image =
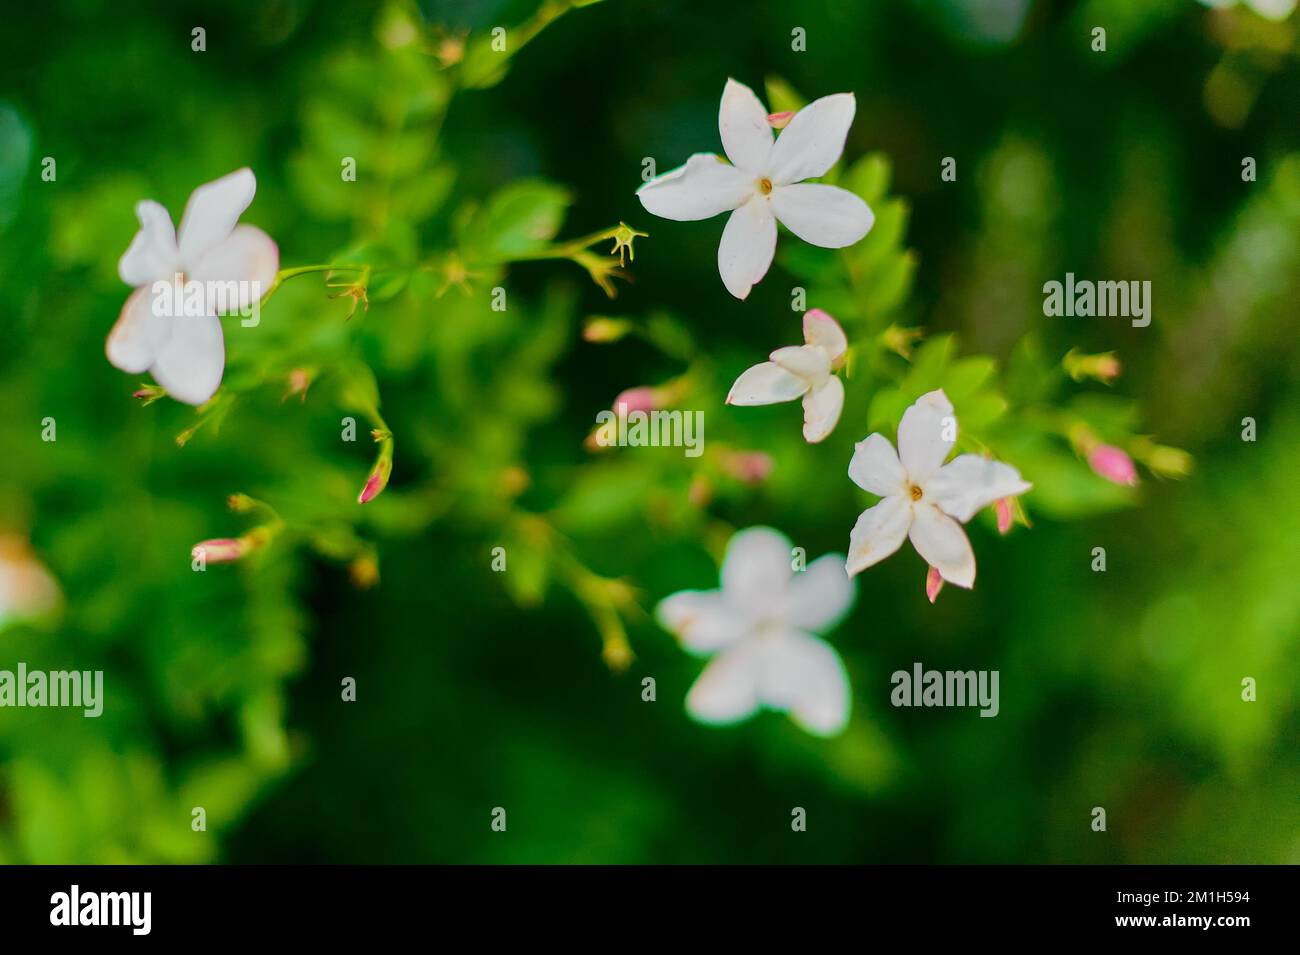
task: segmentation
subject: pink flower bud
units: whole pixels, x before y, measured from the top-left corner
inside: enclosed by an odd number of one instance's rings
[[[784,111],[780,112],[772,113],[767,116],[767,123],[774,129],[780,130],[785,128],[790,122],[795,115],[795,111]]]
[[[1000,534],[1005,535],[1010,532],[1013,522],[1013,514],[1010,501],[1006,498],[1001,498],[996,501],[994,506],[997,522],[997,527]]]
[[[305,368],[295,368],[288,374],[288,389],[281,400],[286,400],[291,397],[297,395],[301,401],[305,402],[307,392],[312,382],[313,376],[311,371]]]
[[[614,400],[613,409],[620,417],[634,411],[650,412],[658,407],[656,389],[649,386],[641,386],[624,390]]]
[[[1110,382],[1122,373],[1122,366],[1118,358],[1111,354],[1097,356],[1094,368],[1094,375],[1102,381]]]
[[[1088,452],[1087,459],[1090,466],[1096,474],[1113,483],[1130,486],[1135,486],[1138,482],[1136,467],[1131,457],[1121,449],[1112,445],[1098,444]]]
[[[193,547],[191,553],[196,558],[200,557],[208,563],[223,563],[232,562],[240,559],[247,553],[248,549],[246,542],[241,539],[209,539],[201,542]]]
[[[391,455],[381,455],[374,469],[369,476],[358,499],[359,504],[365,504],[371,501],[381,493],[387,485],[391,470]]]
[[[754,485],[762,483],[770,476],[774,465],[771,455],[764,452],[750,451],[729,453],[723,460],[723,467],[729,475],[747,484]]]
[[[151,385],[145,384],[133,393],[133,397],[140,400],[144,406],[148,406],[166,395],[166,391],[157,385]]]
[[[936,567],[930,566],[927,573],[926,584],[926,595],[930,603],[934,604],[943,586],[944,582],[940,573]]]

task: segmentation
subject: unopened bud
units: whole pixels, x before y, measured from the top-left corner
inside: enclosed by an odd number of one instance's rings
[[[379,567],[373,556],[363,556],[355,559],[350,563],[348,569],[349,577],[354,586],[360,589],[368,589],[376,584],[379,580]]]
[[[943,586],[944,582],[939,570],[935,566],[930,566],[927,573],[925,589],[927,598],[931,604],[934,604]]]
[[[166,395],[165,390],[157,385],[143,385],[133,393],[133,397],[140,400],[144,406],[148,406]]]
[[[393,453],[393,442],[391,433],[385,429],[375,429],[371,434],[380,445],[380,450],[374,466],[358,498],[359,504],[365,504],[371,501],[383,491],[387,484],[391,473]]]
[[[607,642],[602,648],[602,658],[607,666],[614,672],[619,673],[626,671],[632,662],[634,658],[630,645],[624,640]]]
[[[527,472],[523,468],[512,466],[504,469],[501,473],[499,481],[499,489],[502,495],[511,498],[516,497],[530,486],[531,480]]]
[[[997,523],[997,527],[1000,534],[1005,535],[1010,532],[1013,522],[1013,514],[1010,501],[1006,498],[1000,498],[994,504]]]
[[[192,557],[201,558],[208,563],[223,563],[236,561],[243,557],[249,551],[246,543],[241,539],[209,539],[201,542],[193,547],[191,551]]]
[[[640,386],[624,390],[616,397],[613,404],[613,409],[618,416],[622,417],[634,411],[650,412],[659,407],[657,390],[649,386]]]
[[[300,400],[305,402],[306,394],[313,380],[312,372],[306,368],[295,368],[288,374],[288,389],[281,400],[283,401],[293,396],[299,396]]]
[[[201,558],[207,563],[226,563],[239,560],[251,553],[264,547],[273,539],[273,528],[268,526],[258,526],[238,538],[212,539],[200,542],[191,549],[191,557]]]
[[[767,117],[767,122],[771,128],[779,130],[783,129],[788,125],[795,115],[795,111],[782,111],[769,114]]]
[[[1146,438],[1137,438],[1130,445],[1134,455],[1145,464],[1152,473],[1161,478],[1181,479],[1191,473],[1194,462],[1192,456],[1187,452],[1179,448],[1155,444]]]
[[[910,361],[912,354],[913,345],[922,338],[924,334],[922,330],[917,328],[906,328],[891,324],[881,335],[881,342],[889,350]]]
[[[369,503],[385,489],[391,472],[391,458],[381,457],[369,476],[357,500],[361,504]]]
[[[615,342],[626,336],[634,328],[628,320],[601,316],[593,316],[585,323],[583,331],[583,339],[588,342],[597,343],[610,343]]]
[[[1134,487],[1138,482],[1136,467],[1131,457],[1121,449],[1112,445],[1098,444],[1089,451],[1087,457],[1089,465],[1095,473],[1112,483]]]
[[[1072,349],[1062,358],[1062,366],[1075,382],[1092,379],[1106,383],[1110,383],[1121,374],[1122,366],[1114,351],[1096,354],[1088,354],[1080,352],[1076,349]]]
[[[774,466],[773,457],[765,452],[751,451],[727,452],[722,463],[723,469],[731,476],[747,484],[755,485],[764,482],[770,475]]]

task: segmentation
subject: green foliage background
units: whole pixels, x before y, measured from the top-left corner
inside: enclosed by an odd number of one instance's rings
[[[569,11],[563,2],[269,2],[121,4],[56,0],[8,12],[0,52],[0,530],[24,535],[64,589],[62,612],[0,630],[0,665],[105,670],[106,712],[0,709],[0,861],[695,862],[699,861],[1300,862],[1300,589],[1300,403],[1295,375],[1300,257],[1299,20],[1270,25],[1241,9],[1215,15],[1190,0],[1009,3],[1006,23],[976,16],[977,3],[706,3],[612,0]],[[672,590],[715,585],[717,559],[732,528],[771,523],[814,555],[843,549],[865,499],[844,476],[853,441],[884,429],[921,389],[965,390],[957,413],[1037,484],[1026,503],[1034,525],[1000,539],[982,519],[971,524],[980,583],[925,602],[923,562],[908,550],[860,577],[856,611],[831,637],[853,677],[854,719],[842,737],[816,741],[772,713],[727,731],[692,724],[680,704],[699,667],[645,613]],[[373,266],[364,310],[313,275],[287,281],[251,331],[227,320],[227,385],[205,414],[165,399],[142,408],[102,347],[127,291],[115,274],[142,197],[179,212],[192,188],[245,164],[258,174],[258,197],[245,217],[278,240],[283,266],[359,262]],[[652,221],[633,196],[648,155],[665,171],[696,151],[717,149],[717,100],[728,75],[779,98],[854,90],[859,104],[839,180],[872,199],[877,229],[843,260],[782,238],[777,266],[744,304],[724,293],[714,263],[721,224]],[[792,406],[735,410],[720,403],[736,373],[799,335],[788,294],[798,283],[865,345],[837,434],[810,449]],[[582,448],[596,415],[626,386],[667,383],[704,416],[710,453],[696,462],[664,449],[592,454]],[[1042,417],[1048,407],[1086,422],[1110,441],[1150,434],[1194,453],[1193,475],[1122,491],[1091,474]],[[912,665],[1001,671],[1001,715],[889,707],[889,674]],[[1150,278],[1154,323],[1042,317],[1041,284],[1069,271],[1088,278]],[[232,492],[267,502],[287,525],[269,547],[239,564],[191,571],[192,544],[245,532],[258,518],[226,510]],[[347,414],[395,434],[394,478],[375,503],[355,504],[375,450],[337,440]],[[645,232],[612,301],[582,271],[608,282],[609,243],[572,245],[623,220]],[[1126,372],[1112,388],[1066,383],[1055,362],[1069,349],[1119,352]],[[767,450],[776,462],[770,481],[752,488],[726,476],[725,448]],[[638,332],[610,345],[582,341],[583,318],[626,317]],[[887,329],[921,325],[930,333],[908,363],[879,344]],[[285,397],[292,369],[312,374],[306,398]],[[495,25],[512,37],[509,57],[485,46]],[[351,579],[374,560],[382,580],[366,590]],[[508,808],[508,833],[488,829],[492,807]],[[1093,26],[1108,27],[1107,53],[1088,49]],[[791,807],[808,809],[808,832],[790,832]],[[1090,831],[1091,807],[1107,807],[1108,832]],[[494,546],[511,555],[507,574],[489,571]],[[342,156],[357,159],[357,183],[339,181]],[[957,157],[958,181],[939,181],[942,157]],[[1258,182],[1242,182],[1241,157],[1257,158]],[[508,288],[507,311],[489,308],[493,286]],[[1095,546],[1107,548],[1107,573],[1089,570]],[[202,805],[209,831],[192,832],[190,808]],[[190,50],[192,27],[207,29],[207,52]],[[641,701],[643,677],[657,679],[658,702]],[[357,702],[339,700],[345,676],[357,679]],[[807,53],[790,50],[794,26],[807,30]],[[1258,681],[1258,701],[1240,700],[1244,676]],[[40,441],[44,417],[57,420],[58,441]],[[40,178],[44,156],[57,158],[57,181]],[[1257,420],[1258,441],[1240,440],[1245,416]]]

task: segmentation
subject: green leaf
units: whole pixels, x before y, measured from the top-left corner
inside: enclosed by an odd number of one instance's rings
[[[901,255],[890,259],[884,264],[864,283],[863,300],[864,308],[874,321],[872,326],[882,326],[881,318],[887,316],[905,302],[912,287],[917,261],[915,254],[909,251]]]
[[[1009,358],[1004,383],[1007,393],[1012,400],[1020,404],[1032,403],[1044,398],[1059,380],[1060,374],[1059,366],[1054,368],[1043,357],[1040,342],[1035,334],[1026,334],[1016,345]]]
[[[379,392],[377,382],[369,366],[360,361],[341,362],[339,390],[340,401],[345,407],[359,410],[369,414],[375,414],[379,406]]]
[[[32,136],[30,128],[19,112],[8,104],[0,101],[0,231],[5,228],[18,211],[32,149]]]
[[[635,461],[614,461],[607,464],[590,467],[572,484],[568,493],[553,514],[556,525],[567,532],[579,532],[617,526],[633,518],[643,510],[646,498],[657,484],[656,473]],[[676,449],[656,449],[663,453],[681,453]],[[639,449],[641,453],[647,453],[647,449]],[[603,452],[614,455],[618,451]]]
[[[909,404],[921,395],[941,387],[956,347],[955,337],[950,334],[942,334],[927,339],[916,350],[912,365],[903,382],[902,389],[907,395]]]
[[[849,253],[854,266],[862,274],[868,274],[872,268],[888,256],[897,256],[910,218],[910,208],[904,200],[895,198],[880,202],[873,209],[875,220],[871,230],[861,241],[851,248]]]
[[[827,284],[842,281],[841,264],[837,250],[822,248],[800,241],[786,241],[779,244],[778,261],[782,267],[806,284],[817,283]]]
[[[686,326],[666,313],[656,313],[649,318],[646,327],[646,337],[667,355],[687,362],[694,356],[696,349],[692,336]]]
[[[841,181],[841,186],[857,194],[873,208],[883,200],[889,187],[891,178],[891,165],[889,159],[883,153],[873,152],[860,159],[851,166]]]
[[[1024,477],[1034,485],[1032,492],[1024,499],[1026,506],[1038,513],[1060,520],[1071,520],[1107,512],[1133,505],[1136,495],[1134,489],[1111,483],[1092,473],[1086,465],[1062,446],[1043,437],[1037,437],[1004,446],[1003,460],[1018,468]]]
[[[868,428],[872,431],[878,431],[888,436],[893,435],[902,416],[913,399],[898,388],[886,388],[874,393],[868,411]]]
[[[512,599],[521,607],[531,607],[541,604],[550,580],[549,555],[521,538],[513,538],[505,544],[506,569],[500,573],[502,582]]]
[[[1130,399],[1115,395],[1099,394],[1079,394],[1068,404],[1071,411],[1103,436],[1114,439],[1129,435],[1138,427],[1139,417],[1137,404]]]
[[[322,161],[316,152],[302,151],[291,156],[288,160],[289,181],[295,195],[305,205],[312,216],[325,221],[336,221],[348,219],[352,214],[359,197],[358,184],[342,181],[339,163]]]
[[[420,222],[429,218],[440,209],[448,196],[455,181],[456,171],[452,166],[444,164],[432,168],[403,185],[400,199],[403,212],[413,222]]]
[[[558,232],[573,197],[563,187],[540,180],[521,180],[505,186],[492,195],[485,207],[470,218],[461,236],[462,249],[468,260],[489,262],[502,262],[541,250]]]
[[[806,101],[784,78],[774,75],[766,77],[765,86],[768,108],[772,113],[787,112],[796,112],[806,106]]]
[[[339,175],[340,159],[344,157],[355,159],[360,168],[370,168],[377,154],[379,135],[377,130],[358,119],[352,110],[338,102],[322,97],[310,100],[303,109],[302,124],[304,136],[316,157],[337,157],[331,163],[335,176]]]
[[[970,356],[954,362],[949,369],[943,387],[955,406],[964,399],[974,396],[992,377],[996,369],[996,360],[988,356]]]
[[[954,409],[964,434],[979,437],[1005,413],[1008,407],[1006,399],[999,394],[991,391],[963,398],[960,403],[954,398]]]

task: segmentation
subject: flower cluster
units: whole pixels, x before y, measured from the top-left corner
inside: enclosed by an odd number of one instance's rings
[[[717,654],[687,696],[687,711],[705,723],[730,723],[765,708],[786,712],[811,733],[831,734],[845,726],[850,703],[843,667],[833,649],[811,634],[832,627],[847,611],[853,596],[853,576],[895,553],[908,538],[927,564],[926,592],[932,603],[944,581],[969,589],[975,583],[975,556],[962,526],[984,507],[996,506],[999,528],[1005,533],[1012,519],[1011,500],[1031,489],[1014,467],[973,453],[946,460],[957,442],[957,421],[946,393],[936,390],[922,395],[904,412],[898,427],[898,449],[877,432],[858,443],[847,470],[851,480],[881,500],[862,514],[851,531],[847,558],[823,557],[800,573],[792,573],[790,541],[768,528],[750,528],[733,536],[722,566],[722,590],[715,592],[682,591],[659,603],[658,618],[691,652]],[[729,165],[712,154],[695,154],[684,166],[651,180],[636,193],[648,212],[674,220],[693,220],[731,212],[719,246],[718,267],[726,290],[741,300],[766,273],[774,255],[778,221],[803,240],[827,248],[844,248],[861,240],[874,225],[874,213],[860,197],[836,186],[802,182],[827,173],[839,160],[856,107],[852,93],[824,96],[798,111],[769,114],[751,89],[728,79],[719,108],[719,132]],[[828,438],[840,419],[846,396],[839,374],[850,348],[844,328],[824,310],[812,309],[803,316],[803,344],[778,348],[738,377],[726,398],[727,404],[747,407],[801,399],[804,412],[803,438],[812,445]]]
[[[686,699],[688,712],[705,723],[733,723],[763,708],[784,712],[810,732],[829,736],[846,726],[851,704],[846,673],[838,655],[821,637],[849,612],[859,574],[895,553],[908,539],[926,564],[925,593],[933,604],[945,583],[970,589],[976,578],[976,557],[964,527],[982,509],[992,508],[1000,534],[1029,521],[1018,499],[1032,488],[1015,466],[992,459],[981,440],[990,402],[946,379],[907,378],[890,393],[873,395],[869,436],[856,444],[846,470],[850,481],[879,500],[862,512],[849,534],[846,555],[827,555],[804,568],[801,551],[774,529],[752,528],[734,534],[723,561],[720,591],[680,591],[659,603],[657,618],[692,652],[714,656]],[[200,421],[177,438],[182,443],[207,420],[218,420],[230,406],[232,385],[218,393],[225,371],[225,342],[219,317],[261,306],[286,279],[315,272],[350,302],[349,318],[426,277],[442,296],[454,286],[467,298],[512,262],[562,258],[581,265],[610,297],[641,233],[624,223],[570,241],[554,241],[568,193],[546,183],[516,183],[465,215],[458,246],[391,268],[375,249],[328,264],[279,269],[279,248],[262,230],[238,223],[257,191],[252,171],[244,168],[194,190],[177,231],[163,206],[146,200],[135,208],[141,227],[118,265],[120,276],[133,290],[107,340],[108,360],[127,373],[151,372],[157,383],[135,391],[146,405],[165,395],[199,407]],[[716,258],[722,285],[735,298],[745,300],[773,262],[779,224],[814,247],[838,249],[851,279],[874,241],[852,250],[880,222],[884,236],[900,236],[903,216],[866,159],[843,176],[836,172],[857,107],[852,92],[828,95],[799,108],[770,112],[748,87],[728,79],[719,106],[719,135],[725,157],[702,152],[636,190],[646,211],[675,221],[691,221],[729,213]],[[867,301],[846,308],[883,316],[870,334],[815,307],[802,315],[802,344],[784,344],[738,375],[725,403],[742,407],[801,401],[803,438],[809,445],[827,442],[844,414],[847,380],[886,351],[919,366],[911,351],[922,332],[888,323],[887,311],[905,295],[912,262],[899,252],[890,278],[849,298],[828,293],[820,302]],[[377,581],[376,549],[350,534],[283,520],[269,505],[239,496],[236,512],[258,511],[264,521],[238,537],[213,538],[194,546],[193,558],[209,564],[256,559],[281,532],[348,562],[359,586]],[[619,616],[636,603],[624,582],[590,573],[565,547],[562,534],[531,513],[511,524],[529,551],[552,554],[562,578],[588,609],[606,644],[606,659],[626,662],[632,656]],[[1116,428],[1081,417],[1045,416],[1098,476],[1125,489],[1137,484],[1136,458],[1158,477],[1185,474],[1191,463],[1184,453],[1137,438],[1117,447]],[[369,419],[377,457],[355,500],[366,505],[383,493],[393,472],[394,436],[382,417],[375,375],[362,363],[340,360],[327,373],[343,404]],[[761,484],[775,466],[768,453],[720,446],[690,485],[689,500],[701,508],[725,484]],[[594,315],[583,328],[585,341],[605,344],[636,333],[678,356],[689,353],[667,325]],[[671,408],[695,386],[690,370],[671,381],[624,390],[614,401],[616,427],[634,413]],[[1071,352],[1062,363],[1071,380],[1111,383],[1122,371],[1116,355]],[[308,388],[326,370],[312,354],[284,366],[287,393],[306,401]],[[529,478],[510,461],[500,485],[515,497]],[[518,596],[535,600],[546,580],[542,569]],[[1035,474],[1022,447],[997,445]],[[970,426],[960,452],[956,405]],[[531,210],[526,230],[512,225],[519,209]],[[591,451],[610,444],[594,431],[586,441]],[[614,247],[602,255],[592,248],[612,240]],[[853,188],[811,180],[826,176]]]

